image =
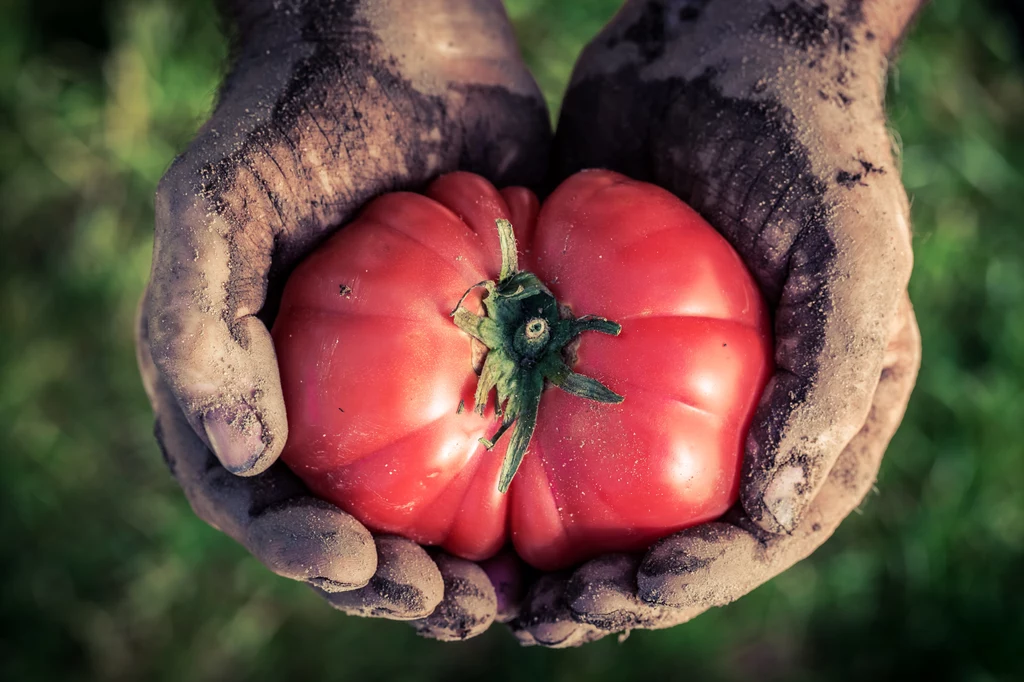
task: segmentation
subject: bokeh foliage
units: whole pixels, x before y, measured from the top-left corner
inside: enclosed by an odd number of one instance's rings
[[[135,306],[149,270],[153,189],[174,153],[184,147],[211,107],[226,52],[210,0],[49,1],[0,3],[0,433],[6,434],[0,488],[0,680],[221,680],[244,679],[430,680],[437,679],[665,680],[1024,679],[1019,647],[1024,640],[1024,239],[1024,72],[1012,25],[989,5],[969,0],[937,0],[925,12],[889,82],[893,132],[901,139],[904,179],[913,199],[916,266],[911,288],[925,341],[923,371],[908,413],[883,466],[877,490],[822,551],[739,602],[667,632],[641,632],[567,652],[520,650],[500,627],[471,642],[449,646],[418,639],[405,624],[353,619],[332,611],[304,587],[274,578],[227,539],[198,521],[166,472],[151,436],[151,415],[136,374],[130,333]],[[554,109],[580,47],[616,9],[617,0],[509,0],[526,56]]]

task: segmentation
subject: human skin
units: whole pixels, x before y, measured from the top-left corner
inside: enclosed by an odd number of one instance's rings
[[[138,353],[144,381],[157,418],[156,434],[166,459],[198,515],[238,541],[276,573],[313,584],[337,607],[350,612],[409,620],[429,616],[447,594],[443,611],[460,602],[459,586],[469,577],[486,605],[470,625],[456,628],[459,637],[489,625],[497,607],[495,593],[480,566],[452,558],[432,558],[417,544],[395,537],[374,537],[349,515],[312,497],[284,465],[274,463],[288,434],[276,362],[268,330],[286,274],[299,259],[373,197],[391,190],[418,188],[438,174],[460,168],[483,174],[499,185],[529,184],[544,174],[551,133],[548,114],[539,91],[523,65],[502,6],[498,1],[438,0],[356,2],[241,0],[223,6],[236,30],[232,64],[213,114],[186,152],[173,163],[157,190],[153,273],[139,314]]]
[[[238,30],[235,62],[212,118],[168,172],[158,191],[153,273],[140,313],[138,354],[165,456],[198,515],[236,539],[278,574],[312,583],[333,605],[351,613],[412,620],[420,632],[441,639],[461,639],[485,630],[496,617],[509,623],[523,643],[575,645],[624,628],[667,627],[741,596],[818,548],[872,487],[884,449],[901,418],[917,373],[920,344],[906,290],[911,264],[908,208],[881,108],[888,61],[921,2],[914,0],[829,0],[815,5],[778,0],[631,0],[584,52],[575,68],[548,163],[549,132],[543,101],[520,59],[500,3],[490,1],[267,2],[227,4]],[[389,190],[422,187],[431,177],[456,168],[478,172],[499,185],[530,184],[547,173],[547,189],[580,168],[602,166],[663,186],[691,204],[729,240],[748,264],[774,313],[777,372],[762,397],[747,443],[741,503],[722,519],[663,539],[644,555],[611,555],[592,560],[573,572],[543,575],[527,587],[515,557],[506,553],[482,566],[394,537],[375,537],[342,511],[313,498],[276,459],[288,432],[268,328],[284,277],[298,260],[370,198]]]

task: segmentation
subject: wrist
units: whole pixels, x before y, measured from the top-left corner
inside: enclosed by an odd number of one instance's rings
[[[648,24],[659,24],[665,35],[677,32],[686,25],[696,22],[707,15],[719,21],[727,21],[746,16],[757,17],[773,12],[791,21],[787,29],[794,32],[813,31],[821,28],[829,17],[840,18],[851,26],[859,29],[857,38],[872,42],[887,56],[895,50],[919,11],[927,4],[928,0],[824,0],[814,7],[803,9],[798,5],[791,8],[786,0],[626,0],[618,16],[645,17]]]
[[[317,34],[335,34],[343,32],[355,24],[354,16],[360,2],[337,3],[330,0],[216,0],[219,11],[228,29],[239,44],[268,46],[293,41],[298,37],[315,42]],[[307,27],[313,29],[313,35],[308,35]]]
[[[348,2],[337,2],[333,0],[216,0],[219,10],[227,25],[242,43],[258,42],[264,44],[299,38],[307,42],[331,42],[361,34],[374,34],[376,27],[398,24],[428,25],[438,17],[453,17],[465,23],[482,25],[498,18],[507,21],[502,0],[352,0]]]

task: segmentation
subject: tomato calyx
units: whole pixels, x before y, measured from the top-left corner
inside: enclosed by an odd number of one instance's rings
[[[474,399],[474,410],[482,416],[492,389],[498,390],[494,413],[502,418],[501,425],[490,439],[481,438],[480,442],[489,450],[510,427],[514,427],[499,478],[499,491],[505,493],[520,465],[534,431],[542,392],[546,380],[575,396],[603,403],[620,403],[625,399],[595,379],[573,372],[563,357],[564,347],[586,330],[617,336],[622,329],[618,323],[596,316],[575,317],[558,303],[551,291],[531,272],[519,270],[516,244],[511,222],[497,218],[502,255],[502,264],[499,278],[478,283],[465,292],[451,314],[460,329],[484,344],[488,350],[479,378]],[[468,294],[480,286],[487,291],[482,301],[486,315],[479,316],[461,306]]]

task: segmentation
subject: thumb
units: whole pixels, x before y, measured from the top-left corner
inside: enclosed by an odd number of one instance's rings
[[[288,435],[285,408],[270,333],[254,314],[262,307],[273,239],[269,229],[259,225],[231,226],[195,185],[186,163],[178,161],[161,182],[156,201],[156,236],[147,306],[150,350],[155,364],[195,430],[229,472],[246,475],[261,473],[276,460]]]

